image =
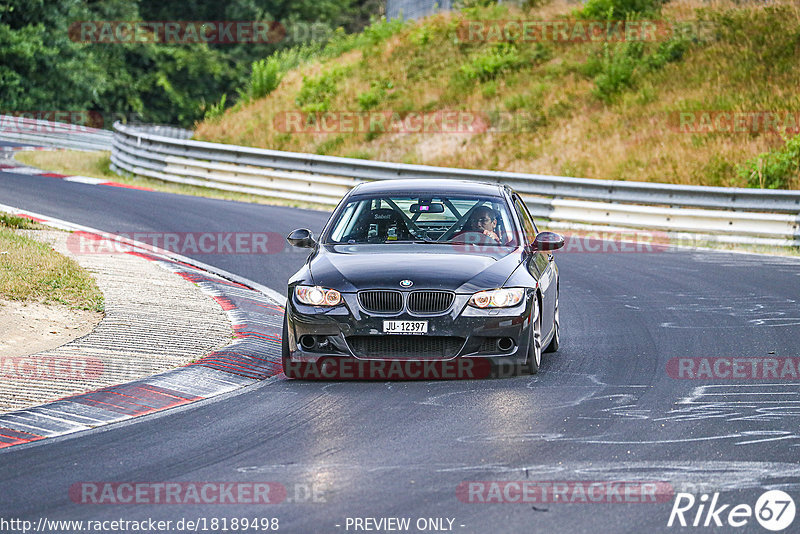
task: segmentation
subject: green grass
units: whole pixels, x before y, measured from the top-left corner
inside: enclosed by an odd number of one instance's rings
[[[104,298],[90,274],[70,259],[57,253],[48,245],[21,234],[18,230],[41,228],[37,224],[28,222],[23,218],[0,213],[0,294],[4,299],[49,304],[60,304],[76,309],[96,311],[104,311]]]
[[[303,84],[294,101],[303,113],[317,113],[329,111],[331,101],[339,92],[339,82],[345,78],[350,69],[345,67],[335,67],[324,72],[318,76],[303,78]]]
[[[104,151],[91,152],[68,150],[49,150],[43,151],[17,152],[14,158],[21,163],[53,172],[69,175],[78,175],[114,181],[117,176],[109,167],[110,163],[110,152]]]
[[[0,228],[15,230],[25,229],[23,230],[31,229],[36,230],[45,228],[40,224],[30,219],[2,212],[0,212]]]
[[[740,174],[747,179],[749,187],[776,189],[784,189],[788,187],[792,180],[796,180],[800,174],[800,135],[787,139],[784,146],[770,152],[762,154],[739,167]]]

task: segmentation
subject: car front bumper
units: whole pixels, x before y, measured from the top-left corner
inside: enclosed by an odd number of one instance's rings
[[[530,292],[522,303],[512,308],[492,309],[479,309],[466,305],[471,295],[458,295],[447,313],[435,315],[424,315],[405,312],[394,314],[370,314],[360,308],[356,294],[342,294],[344,304],[334,307],[315,307],[302,304],[293,297],[288,300],[286,307],[288,335],[288,363],[319,363],[334,360],[340,372],[344,367],[344,360],[353,360],[355,368],[364,370],[366,361],[370,370],[378,368],[377,362],[402,362],[406,369],[424,369],[426,364],[443,369],[453,368],[462,370],[477,365],[482,369],[504,365],[520,366],[525,363],[529,348],[531,318],[535,319],[538,312],[535,294]],[[428,332],[424,334],[383,334],[384,320],[428,321]]]

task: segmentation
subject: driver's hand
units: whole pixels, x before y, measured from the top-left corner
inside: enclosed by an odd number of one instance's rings
[[[499,237],[495,232],[489,230],[485,230],[484,229],[483,234],[493,239],[499,243],[501,241]]]

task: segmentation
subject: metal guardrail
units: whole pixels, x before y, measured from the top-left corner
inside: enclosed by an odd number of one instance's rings
[[[162,180],[285,199],[335,205],[348,190],[361,181],[412,178],[420,179],[451,178],[508,184],[521,193],[534,216],[547,219],[563,226],[569,223],[583,223],[699,234],[712,240],[784,246],[800,246],[800,191],[710,187],[602,180],[413,165],[278,151],[188,140],[190,131],[160,127],[138,127],[116,123],[111,160],[115,170]]]
[[[87,127],[81,125],[47,121],[15,116],[0,115],[0,140],[11,141],[19,143],[82,150],[111,150],[113,135],[111,131]]]

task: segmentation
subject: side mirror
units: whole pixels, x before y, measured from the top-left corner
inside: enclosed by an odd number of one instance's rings
[[[536,237],[533,244],[533,249],[540,251],[546,251],[559,249],[563,247],[565,243],[564,238],[558,234],[551,232],[540,232]]]
[[[294,230],[286,237],[287,242],[294,247],[305,248],[312,248],[316,245],[316,241],[314,240],[312,232],[307,229],[303,228]]]

